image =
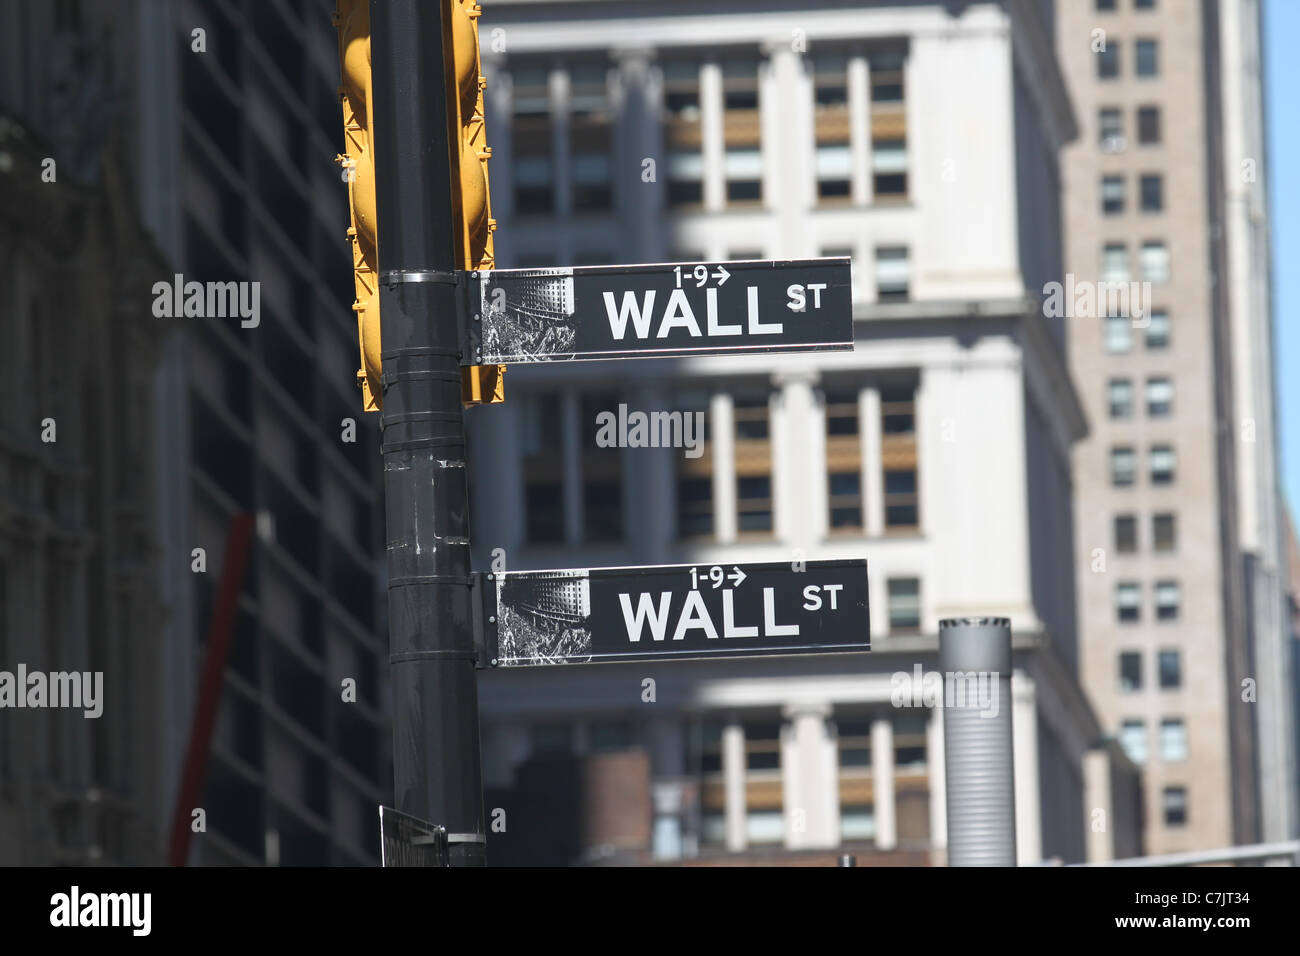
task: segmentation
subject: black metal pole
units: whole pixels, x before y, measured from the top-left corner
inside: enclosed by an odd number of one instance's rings
[[[451,866],[484,865],[485,855],[477,700],[470,591],[470,541],[454,277],[456,265],[441,3],[424,0],[370,0],[371,43],[382,354],[382,446],[385,480],[391,677],[393,696],[395,798],[398,810],[447,828]]]

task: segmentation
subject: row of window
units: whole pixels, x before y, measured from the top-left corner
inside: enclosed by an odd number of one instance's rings
[[[1113,12],[1117,10],[1117,0],[1095,0],[1095,7],[1098,12]],[[1156,0],[1133,0],[1133,9],[1140,11],[1148,11],[1154,9],[1156,5]]]
[[[1143,653],[1139,651],[1123,651],[1118,656],[1118,672],[1119,690],[1131,693],[1143,690]],[[1157,683],[1160,690],[1176,690],[1182,687],[1181,651],[1174,649],[1162,649],[1157,652]]]
[[[1123,314],[1105,316],[1104,339],[1105,351],[1115,354],[1130,352],[1133,348],[1135,320]],[[1170,319],[1166,309],[1152,309],[1143,330],[1145,347],[1149,350],[1159,350],[1168,349],[1170,342]]]
[[[613,109],[608,96],[606,61],[584,61],[569,66],[568,166],[574,212],[608,212],[613,204],[611,155],[614,135]],[[514,98],[512,171],[518,215],[552,215],[557,208],[549,73],[545,68],[524,66],[512,70]],[[665,168],[668,203],[674,206],[693,206],[703,202],[704,146],[701,99],[701,60],[674,58],[661,62],[664,84],[661,119],[667,151]],[[726,202],[755,203],[762,199],[762,138],[759,111],[758,60],[750,56],[720,60],[723,91],[722,152]],[[904,102],[902,50],[875,51],[870,57],[868,104],[871,138],[868,174],[876,201],[900,201],[907,196],[906,116]],[[849,58],[843,55],[819,55],[813,59],[816,179],[821,200],[847,199],[851,194],[853,171],[851,156]]]
[[[1177,546],[1177,524],[1176,515],[1172,513],[1157,513],[1151,516],[1151,550],[1158,553],[1167,553],[1175,551]],[[1113,522],[1114,549],[1119,553],[1136,553],[1139,549],[1137,516],[1132,514],[1119,514],[1114,517]]]
[[[1185,722],[1180,718],[1163,718],[1159,725],[1159,753],[1161,761],[1167,763],[1179,763],[1185,761],[1188,755],[1188,742]],[[1120,741],[1131,760],[1138,764],[1145,764],[1148,758],[1146,721],[1139,719],[1125,719],[1121,725]]]
[[[1141,281],[1158,282],[1168,282],[1170,277],[1170,253],[1164,240],[1147,240],[1142,242],[1139,251],[1138,276]],[[1127,242],[1108,242],[1103,247],[1101,256],[1100,279],[1105,282],[1128,282],[1132,277],[1130,255]]]
[[[1141,622],[1142,610],[1142,586],[1139,582],[1123,581],[1115,585],[1115,606],[1117,622],[1127,624]],[[1176,580],[1160,580],[1155,583],[1153,591],[1155,619],[1162,622],[1169,622],[1178,620],[1180,616],[1181,600],[1181,586]]]
[[[911,534],[919,527],[919,494],[915,430],[915,380],[878,387],[881,454],[864,480],[860,389],[828,387],[824,392],[828,523],[832,533],[861,533],[866,526],[863,481],[877,481],[883,492],[883,532]],[[554,544],[566,540],[569,502],[564,493],[565,405],[561,395],[542,395],[523,401],[523,469],[525,476],[525,532],[530,544]],[[743,536],[770,536],[774,529],[770,412],[771,390],[759,388],[732,393],[732,436],[736,530]],[[618,409],[622,400],[616,392],[582,395],[578,403],[580,437],[578,523],[582,540],[590,542],[620,541],[625,535],[623,504],[623,454],[619,448],[596,445],[598,415]],[[683,454],[677,461],[676,496],[677,535],[684,539],[714,536],[717,531],[712,426],[709,421],[710,393],[689,389],[677,392],[677,408],[669,414],[675,434],[655,437],[656,447],[683,446],[683,438],[693,438],[692,458]],[[685,429],[702,422],[703,433],[691,436]]]
[[[1102,150],[1110,153],[1123,151],[1127,144],[1123,111],[1117,107],[1100,107],[1098,113],[1098,132],[1099,144]],[[1141,105],[1135,109],[1135,126],[1138,145],[1155,145],[1161,143],[1161,117],[1160,108],[1155,105]]]
[[[1172,380],[1166,376],[1150,376],[1146,379],[1145,390],[1146,415],[1150,418],[1167,418],[1172,416],[1174,389]],[[1108,381],[1107,394],[1109,417],[1113,420],[1128,420],[1134,418],[1134,382],[1128,378],[1113,378]]]
[[[1100,183],[1100,200],[1101,212],[1105,215],[1121,215],[1126,209],[1126,179],[1123,175],[1113,174],[1102,175]],[[1157,173],[1145,173],[1138,176],[1139,194],[1139,207],[1142,212],[1163,212],[1164,204],[1163,177]]]
[[[1157,77],[1159,73],[1158,41],[1153,38],[1139,38],[1134,43],[1133,69],[1136,76],[1146,78]],[[1121,57],[1123,46],[1120,41],[1106,37],[1102,48],[1096,51],[1097,61],[1097,75],[1099,79],[1114,79],[1120,77],[1121,67]]]
[[[1176,475],[1176,455],[1173,446],[1165,444],[1151,445],[1148,452],[1149,481],[1152,486],[1168,486],[1174,483]],[[1110,462],[1111,484],[1115,487],[1126,487],[1136,484],[1137,466],[1137,452],[1133,446],[1113,446],[1110,451]]]

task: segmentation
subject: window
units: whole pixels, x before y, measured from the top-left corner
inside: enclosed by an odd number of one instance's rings
[[[1153,39],[1139,39],[1136,43],[1136,54],[1135,71],[1137,76],[1144,77],[1152,77],[1158,74],[1157,50],[1157,41]]]
[[[756,202],[762,199],[762,164],[758,93],[758,65],[756,60],[749,58],[726,59],[721,64],[724,102],[724,170],[728,202]]]
[[[724,159],[724,164],[727,187],[727,199],[732,202],[750,202],[760,200],[762,195],[762,166],[761,151],[756,147],[727,147]]]
[[[1168,417],[1172,414],[1173,386],[1171,379],[1164,377],[1149,377],[1146,382],[1146,394],[1147,416],[1154,418],[1161,418]]]
[[[1134,8],[1137,10],[1150,10],[1155,8],[1155,0],[1134,0]]]
[[[1180,610],[1180,585],[1175,581],[1158,581],[1155,585],[1156,618],[1160,621],[1173,621],[1178,619]]]
[[[1141,601],[1140,586],[1137,582],[1121,582],[1116,585],[1115,596],[1117,619],[1121,623],[1137,623],[1141,619],[1140,606]]]
[[[683,538],[712,536],[714,529],[714,510],[712,449],[708,422],[709,394],[702,390],[685,390],[677,394],[677,408],[683,416],[683,426],[688,416],[705,425],[700,456],[693,458],[682,455],[677,457],[677,534]]]
[[[1116,0],[1096,0],[1096,10],[1100,12],[1113,12],[1116,8]]]
[[[1154,485],[1161,486],[1170,485],[1175,481],[1176,459],[1174,448],[1168,445],[1157,445],[1151,447],[1149,454],[1150,482]]]
[[[850,121],[848,108],[847,57],[840,55],[830,56],[818,55],[813,60],[814,114],[816,145],[815,159],[819,198],[824,199],[847,198],[851,193]]]
[[[1143,145],[1157,144],[1161,141],[1160,110],[1158,106],[1142,106],[1137,109],[1138,142]]]
[[[1165,649],[1158,652],[1159,685],[1162,690],[1178,689],[1181,685],[1181,658],[1180,651],[1176,649]]]
[[[1108,315],[1105,319],[1105,341],[1106,351],[1110,353],[1122,353],[1130,351],[1132,346],[1132,323],[1127,315]]]
[[[733,414],[735,434],[735,458],[737,505],[737,528],[740,533],[771,533],[773,529],[772,479],[771,474],[772,465],[769,422],[769,395],[765,392],[736,395],[733,400]]]
[[[675,206],[698,204],[702,202],[703,164],[702,155],[698,149],[694,150],[671,149],[668,153],[668,203]]]
[[[1099,109],[1098,118],[1099,142],[1101,149],[1105,152],[1115,152],[1123,150],[1125,145],[1122,114],[1121,110],[1117,108],[1104,107]]]
[[[1108,395],[1109,415],[1111,419],[1120,420],[1131,419],[1133,410],[1133,388],[1131,380],[1126,378],[1118,379],[1109,380],[1108,387]]]
[[[1127,282],[1130,278],[1127,247],[1122,243],[1109,243],[1103,246],[1101,266],[1101,279],[1108,282],[1119,281]]]
[[[1122,176],[1112,175],[1102,176],[1100,193],[1102,213],[1109,215],[1123,213],[1125,203],[1124,188],[1124,180]]]
[[[910,273],[908,249],[904,247],[891,247],[876,248],[876,280],[878,301],[902,301],[908,299]]]
[[[1121,691],[1128,692],[1140,691],[1142,687],[1142,658],[1140,652],[1122,652],[1119,656],[1119,686]]]
[[[1185,787],[1178,786],[1163,788],[1162,801],[1164,820],[1165,826],[1181,826],[1186,825],[1188,818],[1188,809],[1187,792]]]
[[[1157,552],[1171,552],[1175,550],[1177,541],[1176,516],[1171,513],[1154,514],[1152,520],[1153,550]]]
[[[1148,241],[1143,243],[1140,252],[1140,264],[1141,278],[1146,281],[1159,282],[1168,281],[1170,272],[1170,263],[1168,249],[1162,241]]]
[[[1133,448],[1129,446],[1118,446],[1112,448],[1110,454],[1110,466],[1112,485],[1116,487],[1124,487],[1133,485],[1135,481],[1136,463],[1136,457]]]
[[[1119,75],[1119,60],[1120,44],[1116,41],[1107,39],[1103,49],[1097,52],[1097,75],[1099,79],[1113,79]]]
[[[565,537],[565,515],[562,468],[563,448],[561,402],[558,395],[532,396],[523,402],[522,445],[525,480],[525,535],[530,544],[547,544],[561,542]]]
[[[1120,737],[1121,745],[1131,760],[1136,764],[1140,765],[1145,763],[1147,754],[1147,744],[1145,723],[1141,720],[1124,720],[1121,726]]]
[[[919,578],[891,578],[888,582],[890,634],[919,632],[920,625]]]
[[[701,150],[700,67],[694,60],[670,59],[664,62],[663,118],[667,161],[667,188],[669,204],[674,206],[695,205],[702,202],[703,163]]]
[[[1150,314],[1149,322],[1146,332],[1145,341],[1147,349],[1164,349],[1168,347],[1169,343],[1170,326],[1168,314],[1165,309],[1153,309]]]
[[[622,489],[623,485],[621,448],[615,447],[601,447],[596,444],[597,417],[601,412],[612,411],[616,413],[619,405],[619,398],[616,393],[584,395],[581,400],[581,424],[583,439],[582,461],[583,519],[583,537],[587,542],[616,541],[623,537]]]
[[[1137,549],[1137,527],[1136,516],[1129,514],[1115,516],[1113,522],[1114,543],[1115,549],[1118,553],[1134,553]]]
[[[1140,186],[1141,208],[1143,212],[1157,212],[1163,209],[1162,177],[1158,174],[1145,174],[1140,177]]]
[[[1166,718],[1161,720],[1160,731],[1160,752],[1161,760],[1165,762],[1181,762],[1187,760],[1188,746],[1186,728],[1183,720],[1178,718]]]
[[[552,129],[547,70],[541,67],[523,67],[512,71],[513,101],[512,137],[513,141],[512,174],[515,212],[521,216],[548,215],[555,211],[553,185],[555,179],[552,155]]]
[[[915,427],[915,383],[902,384],[885,384],[880,387],[881,445],[885,516],[885,525],[888,532],[914,532],[919,525],[917,461]]]
[[[873,189],[876,199],[895,200],[905,199],[907,194],[907,165],[905,140],[899,138],[873,140],[872,150]]]
[[[858,393],[855,389],[826,389],[825,396],[826,443],[829,526],[831,530],[860,530],[862,526],[861,462]]]

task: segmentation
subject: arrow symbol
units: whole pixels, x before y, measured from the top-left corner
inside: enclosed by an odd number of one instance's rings
[[[733,566],[733,573],[728,576],[734,587],[738,587],[747,577],[739,567]]]
[[[717,271],[713,274],[712,278],[717,279],[719,286],[723,285],[730,275],[730,273],[723,267],[719,264]]]

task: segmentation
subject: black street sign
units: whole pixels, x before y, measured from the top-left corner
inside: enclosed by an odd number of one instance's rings
[[[853,346],[850,258],[832,257],[806,260],[759,260],[734,262],[543,268],[485,271],[470,274],[466,349],[461,364],[474,365],[765,352],[851,350]]]
[[[866,559],[751,564],[687,565],[494,573],[482,576],[484,639],[481,652],[491,666],[507,666],[870,650]]]

